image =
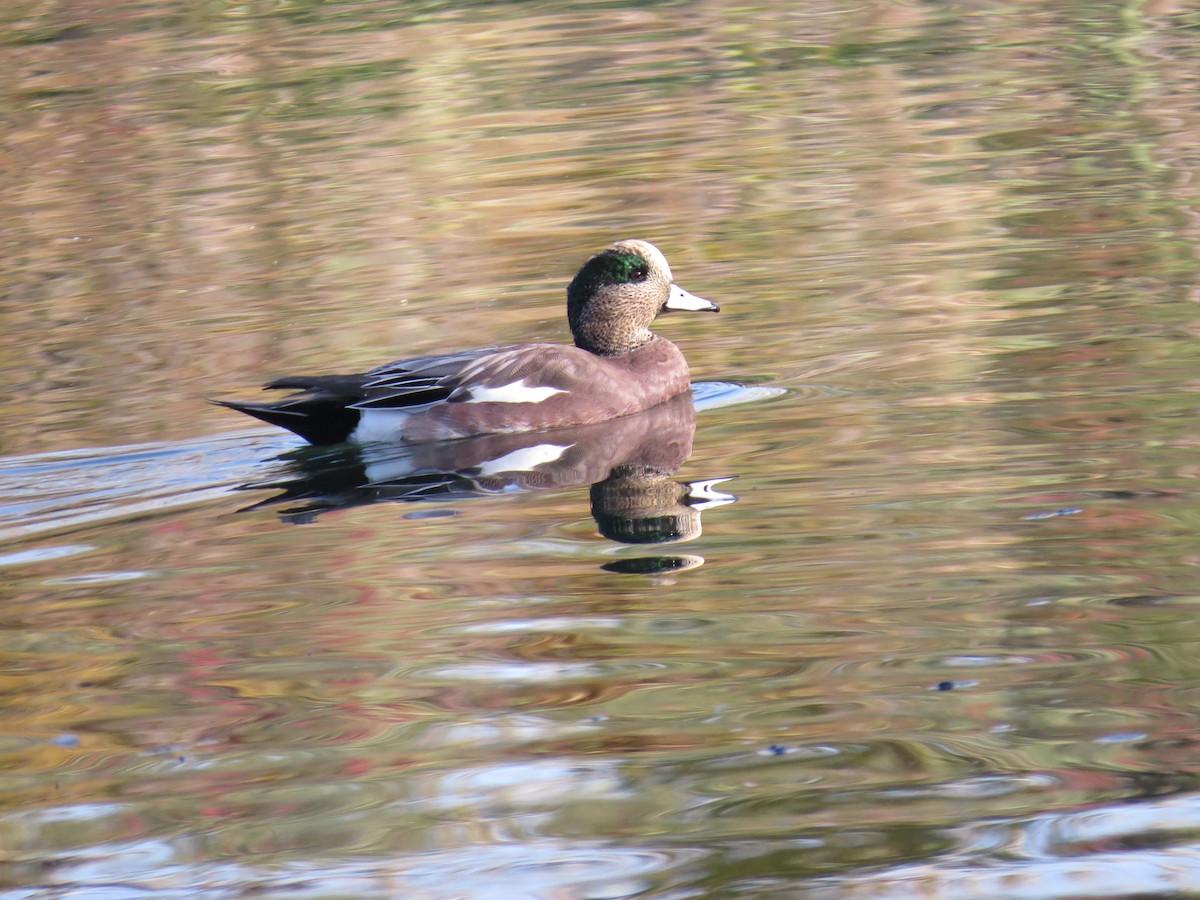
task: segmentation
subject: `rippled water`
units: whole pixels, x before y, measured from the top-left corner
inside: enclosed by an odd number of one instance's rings
[[[0,353],[6,426],[0,434],[0,886],[12,897],[1112,897],[1200,895],[1196,548],[1197,224],[1200,220],[1200,15],[1185,3],[638,3],[17,3],[0,9],[4,265],[0,269]],[[494,466],[514,445],[369,458],[317,450],[207,403],[292,371],[356,371],[398,357],[515,340],[563,340],[562,289],[583,258],[624,236],[654,240],[685,287],[722,304],[722,315],[662,321],[693,366],[695,400],[572,438],[577,455],[534,482]],[[653,452],[662,471],[650,484],[618,469]],[[673,543],[621,543],[647,520]]]

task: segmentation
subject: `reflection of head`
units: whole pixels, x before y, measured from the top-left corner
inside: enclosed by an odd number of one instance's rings
[[[601,535],[611,540],[629,544],[651,544],[693,540],[701,535],[700,510],[688,504],[690,485],[672,480],[665,474],[643,466],[619,466],[604,480],[591,487],[592,512]]]

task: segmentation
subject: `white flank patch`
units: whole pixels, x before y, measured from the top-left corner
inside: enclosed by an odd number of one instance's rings
[[[484,477],[507,472],[524,472],[531,471],[538,466],[557,461],[572,445],[539,444],[535,446],[520,449],[482,464],[478,467],[478,474]]]
[[[364,409],[360,411],[360,421],[348,439],[361,443],[388,441],[395,441],[401,438],[403,424],[411,413],[403,410],[375,409]]]
[[[472,386],[469,390],[468,399],[461,402],[470,403],[533,403],[540,402],[555,394],[567,392],[565,390],[547,386],[529,387],[523,379],[497,387]]]

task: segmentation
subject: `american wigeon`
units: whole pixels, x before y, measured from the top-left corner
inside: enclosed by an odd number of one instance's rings
[[[639,412],[689,390],[689,370],[682,352],[671,342],[652,333],[650,325],[665,310],[720,311],[717,305],[679,288],[662,253],[647,241],[626,239],[589,258],[567,288],[567,314],[575,345],[525,343],[393,362],[363,374],[284,377],[265,384],[266,389],[288,389],[300,392],[274,402],[216,402],[292,431],[314,444],[385,441],[435,441],[491,433],[514,433],[594,423]]]

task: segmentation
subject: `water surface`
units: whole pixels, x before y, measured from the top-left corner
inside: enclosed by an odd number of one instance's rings
[[[0,872],[11,897],[1002,897],[1186,897],[1200,893],[1197,755],[1196,351],[1200,18],[1184,3],[592,3],[10,3],[0,12],[4,249],[0,281],[0,351],[6,426],[0,434],[0,786]],[[654,240],[685,287],[722,304],[721,316],[664,318],[661,331],[684,347],[698,383],[690,451],[657,486],[705,484],[738,500],[714,503],[684,541],[642,546],[608,539],[588,482],[505,483],[412,504],[375,485],[298,522],[260,486],[295,477],[296,440],[205,403],[293,371],[356,371],[396,357],[515,340],[564,340],[563,287],[589,254],[625,236]]]

